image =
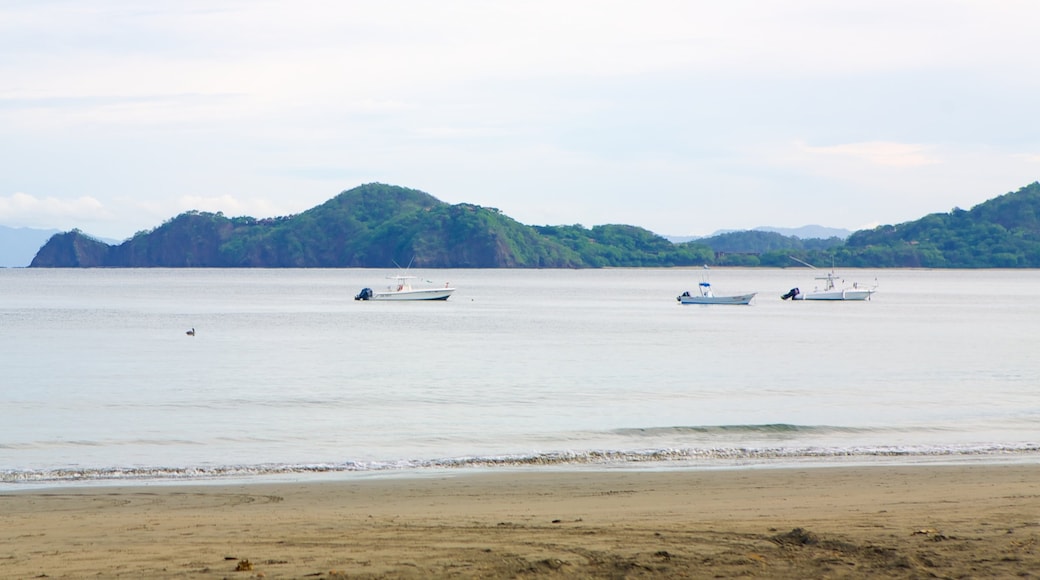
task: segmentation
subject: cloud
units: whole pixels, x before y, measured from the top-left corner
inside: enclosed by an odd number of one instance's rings
[[[0,197],[0,221],[32,227],[52,227],[57,223],[70,223],[76,221],[92,221],[109,219],[111,214],[98,199],[91,196],[85,196],[69,199],[50,197],[40,198],[21,192],[17,192],[9,196]]]
[[[830,158],[842,158],[846,160],[863,162],[871,165],[908,168],[939,164],[943,163],[942,159],[935,154],[932,147],[926,145],[875,141],[871,142],[851,143],[828,146],[812,146],[802,143],[798,145],[800,149],[809,154],[817,157],[817,162],[827,162],[821,157]]]
[[[1021,154],[1017,154],[1013,156],[1017,159],[1022,161],[1028,164],[1035,164],[1040,165],[1040,153],[1023,153]]]
[[[1030,43],[1040,5],[1028,0],[968,1],[787,0],[783,2],[651,0],[637,5],[616,0],[489,2],[469,0],[371,2],[322,0],[185,0],[175,3],[143,3],[130,0],[21,0],[0,5],[0,119],[1,192],[94,196],[110,211],[94,230],[114,236],[154,225],[190,209],[260,217],[298,213],[360,183],[378,181],[423,189],[446,201],[490,204],[527,223],[599,223],[631,221],[659,232],[707,231],[722,227],[818,223],[845,227],[870,220],[893,221],[954,204],[965,206],[1036,179],[1039,125],[1030,96],[1040,87]],[[13,197],[0,219],[11,220]]]

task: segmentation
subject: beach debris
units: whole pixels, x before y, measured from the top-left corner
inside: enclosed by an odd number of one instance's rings
[[[236,566],[235,571],[252,571],[253,567],[252,563],[248,559],[244,559],[239,561]]]
[[[919,528],[912,533],[912,535],[923,535],[927,536],[932,540],[937,542],[945,540],[949,538],[938,530],[934,528]]]
[[[773,536],[770,540],[775,543],[781,546],[799,546],[816,545],[820,541],[817,535],[809,531],[799,528],[793,528],[790,532]]]

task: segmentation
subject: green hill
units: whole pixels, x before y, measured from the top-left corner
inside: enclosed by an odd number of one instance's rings
[[[716,265],[735,265],[784,267],[793,265],[792,257],[822,266],[857,267],[996,268],[1040,268],[1040,183],[1034,183],[979,204],[968,210],[956,208],[947,213],[935,213],[913,221],[854,232],[843,242],[837,238],[826,240],[802,240],[762,237],[753,232],[740,232],[699,240],[717,252]]]
[[[1035,182],[1018,190],[981,203],[968,210],[956,208],[947,213],[934,213],[914,221],[856,232],[849,237],[844,247],[836,254],[846,265],[949,268],[1040,268],[1040,182]]]
[[[117,245],[108,245],[76,230],[54,235],[34,257],[31,267],[391,267],[394,263],[433,268],[556,268],[697,266],[701,265],[786,267],[792,265],[791,256],[815,264],[847,267],[1040,268],[1040,183],[1035,183],[964,210],[932,214],[914,221],[855,232],[846,239],[801,239],[763,231],[732,232],[678,244],[637,226],[611,224],[586,228],[580,225],[526,226],[494,209],[470,204],[448,204],[418,190],[375,183],[354,188],[298,215],[264,219],[245,217],[228,218],[220,214],[189,211]]]
[[[110,246],[76,231],[53,236],[32,261],[31,267],[389,267],[395,263],[434,268],[558,268],[697,265],[710,261],[713,252],[705,246],[692,244],[676,245],[646,230],[630,226],[601,226],[588,230],[580,226],[541,229],[523,225],[495,209],[469,204],[447,204],[421,191],[382,184],[368,184],[344,192],[322,204],[297,215],[259,220],[248,217],[228,218],[224,215],[193,211],[181,214],[152,230],[139,233],[117,246]]]

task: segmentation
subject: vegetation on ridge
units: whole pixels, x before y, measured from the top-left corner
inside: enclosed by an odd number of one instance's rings
[[[957,208],[946,214],[932,214],[915,221],[856,232],[844,241],[838,238],[804,240],[763,231],[733,232],[677,244],[647,230],[631,225],[599,225],[590,229],[580,225],[526,226],[494,209],[466,203],[450,205],[418,190],[375,183],[356,187],[298,215],[264,219],[191,211],[177,216],[116,246],[108,245],[76,230],[54,235],[34,258],[31,267],[388,267],[396,262],[431,268],[560,268],[696,266],[702,265],[783,267],[792,265],[791,257],[824,266],[981,268],[986,267],[1040,267],[1040,182],[964,210]]]
[[[32,267],[387,267],[397,262],[422,267],[488,268],[577,268],[595,266],[689,265],[702,263],[712,255],[706,247],[699,254],[641,229],[628,226],[602,227],[590,232],[576,225],[567,228],[573,239],[555,238],[522,224],[494,209],[465,203],[452,206],[418,190],[380,184],[367,184],[340,194],[325,203],[297,215],[261,220],[248,217],[228,218],[221,214],[193,211],[176,216],[151,231],[141,232],[117,246],[109,246],[75,231],[55,236],[36,254]],[[616,228],[628,232],[638,250],[616,252],[611,245],[619,237],[610,235]]]
[[[823,267],[833,265],[844,267],[1004,268],[1040,268],[1040,181],[1034,183],[979,204],[968,210],[956,208],[947,213],[934,213],[914,221],[854,232],[843,244],[837,239],[806,242],[801,246],[765,248],[760,245],[748,255],[720,256],[716,263],[731,265],[766,266],[782,267],[792,265],[791,256]],[[698,240],[718,250],[722,246],[710,239]],[[740,232],[742,241],[746,243],[753,232]]]

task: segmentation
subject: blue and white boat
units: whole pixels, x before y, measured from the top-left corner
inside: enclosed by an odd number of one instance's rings
[[[677,301],[682,305],[695,304],[721,304],[748,305],[757,293],[754,292],[745,294],[727,295],[715,295],[710,282],[708,281],[707,266],[705,266],[705,272],[704,277],[698,285],[699,294],[692,294],[687,290],[677,297]]]

